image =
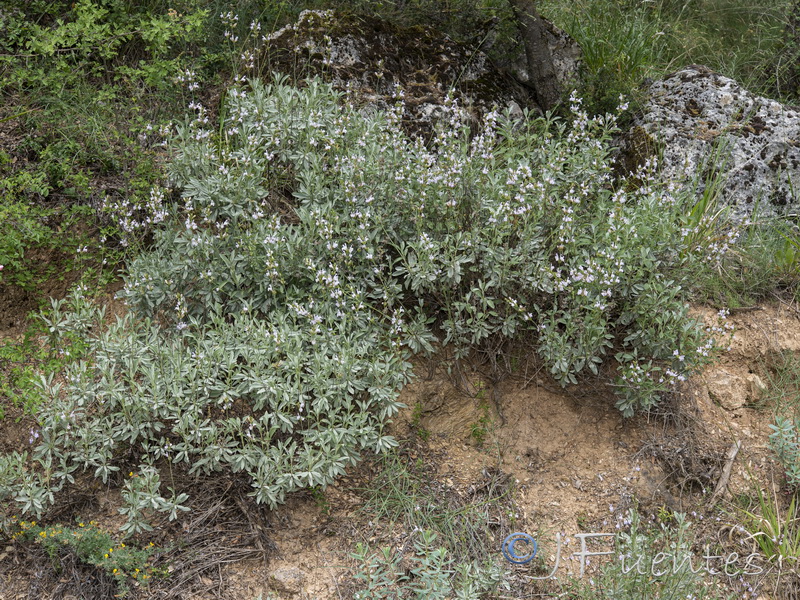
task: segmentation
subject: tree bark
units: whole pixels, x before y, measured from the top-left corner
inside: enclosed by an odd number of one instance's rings
[[[547,42],[546,31],[546,25],[536,10],[534,0],[508,0],[514,12],[525,49],[529,76],[529,83],[534,90],[537,102],[543,111],[548,111],[553,109],[561,102],[562,94],[556,75],[551,52]]]

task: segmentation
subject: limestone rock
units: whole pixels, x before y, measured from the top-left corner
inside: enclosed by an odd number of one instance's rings
[[[748,393],[748,384],[745,379],[722,368],[711,370],[706,376],[706,383],[710,398],[724,408],[728,410],[737,410],[743,407],[747,401]]]
[[[798,215],[800,209],[800,110],[751,93],[733,80],[695,64],[652,83],[648,89],[646,103],[632,125],[623,153],[623,163],[640,162],[649,155],[654,155],[659,145],[663,145],[662,171],[670,177],[683,182],[694,182],[698,196],[703,192],[708,177],[717,169],[725,178],[719,199],[730,206],[731,216],[738,220],[749,218],[757,205],[761,216]]]
[[[766,391],[767,387],[758,375],[754,374],[749,374],[746,378],[748,386],[748,401],[752,403],[758,401],[763,393]]]
[[[306,575],[302,570],[292,567],[281,567],[272,571],[269,576],[270,587],[281,594],[294,595],[301,593],[306,579]]]

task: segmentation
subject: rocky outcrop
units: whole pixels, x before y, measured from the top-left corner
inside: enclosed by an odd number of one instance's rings
[[[259,58],[259,74],[263,77],[277,71],[288,75],[297,83],[310,76],[318,75],[338,88],[352,93],[357,103],[383,109],[390,107],[402,96],[405,104],[404,125],[411,134],[430,134],[433,124],[441,114],[448,93],[452,91],[467,120],[476,122],[487,112],[496,108],[520,114],[523,108],[535,108],[532,92],[512,76],[495,66],[485,53],[472,46],[457,42],[429,27],[404,27],[372,17],[344,15],[329,11],[309,11],[302,12],[297,22],[269,35]],[[554,48],[570,48],[560,53],[556,63],[562,67],[565,80],[574,77],[577,70],[574,46],[569,46],[565,37],[554,30],[551,43]]]
[[[731,217],[741,220],[751,216],[757,206],[760,216],[797,215],[800,211],[800,110],[748,92],[735,81],[701,66],[690,66],[651,84],[642,112],[637,116],[626,139],[624,155],[629,168],[650,154],[663,150],[662,169],[669,177],[692,183],[700,194],[717,174],[722,177],[719,201],[729,205]]]

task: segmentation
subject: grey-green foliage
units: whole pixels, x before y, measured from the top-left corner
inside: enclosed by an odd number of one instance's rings
[[[770,437],[770,444],[777,455],[778,459],[784,470],[789,485],[794,488],[800,488],[800,433],[798,433],[798,420],[778,415],[770,427],[773,431]]]
[[[82,328],[89,354],[69,367],[63,388],[45,383],[53,401],[40,412],[41,441],[31,452],[38,465],[11,495],[27,509],[40,512],[77,471],[89,471],[104,482],[140,477],[126,486],[128,530],[140,530],[153,510],[176,516],[188,499],[152,469],[174,464],[192,473],[243,472],[251,479],[255,500],[275,506],[294,490],[328,484],[365,451],[380,451],[394,444],[381,425],[399,409],[398,393],[411,374],[407,351],[433,352],[436,340],[454,347],[457,358],[505,339],[530,342],[558,381],[572,384],[611,357],[616,362],[619,408],[626,414],[655,403],[658,393],[705,361],[715,346],[713,338],[688,316],[681,282],[705,249],[683,224],[683,201],[645,169],[631,182],[613,180],[609,143],[614,117],[588,118],[575,98],[571,122],[530,118],[518,123],[492,112],[473,137],[461,122],[457,105],[450,105],[434,140],[427,145],[402,134],[399,108],[368,117],[316,80],[302,88],[256,82],[229,90],[220,126],[212,125],[203,107],[177,133],[169,177],[184,199],[177,205],[160,205],[169,196],[158,193],[152,209],[161,222],[151,249],[131,263],[122,294],[131,311],[105,330]],[[77,325],[68,319],[53,325],[53,336],[69,334]],[[92,317],[78,292],[80,323]]]
[[[173,517],[185,508],[186,495],[162,489],[155,466],[167,461],[176,466],[184,465],[189,473],[246,472],[251,479],[256,500],[274,506],[293,490],[326,485],[358,459],[361,450],[379,451],[395,443],[381,432],[382,421],[400,407],[395,398],[406,377],[407,365],[398,351],[392,348],[382,330],[352,312],[337,317],[317,310],[314,315],[276,314],[270,319],[248,315],[216,314],[211,306],[207,320],[192,317],[187,328],[170,332],[146,318],[137,321],[130,312],[98,337],[92,359],[71,365],[65,375],[70,384],[63,396],[56,389],[39,418],[41,442],[32,454],[44,468],[45,480],[31,483],[57,490],[76,470],[89,471],[105,483],[131,467],[123,493],[126,504],[121,511],[128,516],[127,531],[146,529],[146,515],[157,510]],[[320,313],[326,317],[321,326],[313,322]]]
[[[394,341],[417,351],[432,351],[436,339],[453,347],[457,358],[502,339],[530,339],[556,380],[573,384],[582,373],[596,373],[611,354],[618,364],[619,407],[626,414],[655,403],[658,393],[706,361],[715,348],[713,336],[688,317],[683,285],[695,262],[717,260],[692,231],[684,198],[656,179],[651,164],[632,181],[614,181],[609,140],[615,125],[614,116],[589,118],[573,97],[571,122],[530,118],[518,124],[496,113],[488,114],[484,127],[471,136],[451,104],[430,145],[403,136],[398,109],[367,117],[315,80],[303,91],[278,83],[231,90],[224,124],[210,131],[203,108],[181,131],[171,177],[185,198],[184,226],[163,232],[157,249],[134,264],[125,296],[141,315],[153,315],[180,328],[206,314],[294,315],[306,311],[329,323],[345,314],[373,328],[378,321],[387,324]],[[291,210],[283,204],[286,190],[291,191]]]
[[[431,350],[434,319],[442,341],[455,347],[457,358],[496,339],[532,338],[555,379],[572,384],[582,372],[595,372],[613,348],[620,370],[620,407],[626,414],[655,401],[655,394],[704,361],[715,345],[687,314],[682,284],[694,260],[714,260],[685,226],[685,200],[655,179],[652,169],[639,174],[639,182],[613,182],[609,140],[615,124],[612,116],[589,119],[575,99],[571,123],[530,119],[518,125],[493,113],[471,140],[454,106],[429,147],[402,136],[395,112],[366,119],[353,108],[343,108],[329,90],[314,82],[303,93],[279,84],[235,93],[228,106],[229,118],[220,136],[204,129],[202,113],[183,133],[182,154],[173,171],[189,200],[191,218],[174,242],[188,258],[156,266],[174,285],[134,292],[150,308],[184,311],[181,290],[188,284],[197,289],[195,305],[184,308],[188,315],[216,300],[233,310],[271,307],[271,289],[328,282],[319,292],[339,294],[350,289],[404,331],[403,340],[414,350]],[[294,214],[304,229],[287,229],[272,215],[272,235],[242,244],[236,257],[215,251],[236,219],[262,223],[269,210],[255,202],[281,186],[290,188],[299,205]],[[217,265],[209,271],[229,270],[245,284],[225,285],[185,267],[193,257],[209,256],[203,245],[214,249]],[[235,297],[244,289],[257,289],[254,298]],[[305,247],[308,237],[318,240],[315,249]],[[138,290],[152,285],[140,279]]]
[[[501,584],[504,572],[496,563],[476,564],[461,563],[456,565],[445,548],[436,546],[436,534],[429,530],[421,530],[414,542],[414,552],[404,556],[402,552],[395,552],[389,547],[372,552],[364,544],[358,544],[356,551],[351,555],[357,562],[355,578],[361,588],[355,595],[356,600],[403,599],[440,599],[477,600],[496,590]]]

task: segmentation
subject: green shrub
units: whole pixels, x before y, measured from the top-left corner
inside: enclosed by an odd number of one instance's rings
[[[37,543],[44,548],[57,570],[61,568],[60,563],[64,552],[71,552],[82,562],[96,567],[115,580],[119,589],[119,597],[126,597],[130,591],[131,583],[146,585],[151,577],[166,574],[152,567],[150,560],[153,550],[153,544],[143,548],[127,545],[117,539],[110,533],[102,529],[93,521],[86,523],[78,521],[74,527],[59,524],[44,526],[35,522],[19,521],[13,517],[12,524],[14,530],[10,538]]]
[[[410,376],[408,352],[433,352],[436,341],[453,347],[456,359],[506,340],[531,343],[554,377],[565,385],[594,373],[612,356],[621,411],[627,415],[657,403],[659,393],[706,362],[716,347],[714,337],[688,316],[681,282],[693,260],[709,260],[701,243],[687,247],[683,201],[648,172],[639,173],[636,187],[612,179],[609,141],[614,117],[588,118],[574,99],[574,121],[531,119],[516,123],[492,113],[484,129],[471,138],[453,105],[430,146],[406,138],[398,124],[400,110],[367,118],[316,80],[303,89],[253,82],[247,89],[230,89],[225,122],[214,127],[200,105],[194,118],[179,129],[169,178],[184,200],[173,205],[165,195],[154,209],[165,216],[151,249],[131,263],[122,294],[131,311],[101,334],[90,309],[56,330],[87,335],[88,359],[68,366],[64,388],[45,384],[51,399],[39,416],[42,441],[32,452],[38,465],[14,495],[26,508],[40,510],[76,471],[90,470],[105,483],[131,470],[140,476],[126,484],[128,531],[142,530],[153,510],[176,516],[187,498],[178,489],[161,490],[159,465],[165,461],[193,473],[246,472],[257,501],[275,505],[293,490],[325,486],[358,460],[361,450],[382,451],[395,443],[381,432],[382,423],[400,408],[396,395]]]
[[[574,384],[581,373],[595,373],[607,354],[614,351],[622,374],[620,408],[628,414],[655,401],[654,390],[662,389],[705,361],[715,344],[687,315],[683,281],[693,260],[718,260],[681,225],[686,202],[656,180],[652,171],[638,175],[644,182],[631,191],[612,181],[609,143],[613,117],[587,118],[576,101],[574,123],[530,120],[518,126],[491,114],[485,130],[471,140],[457,117],[443,126],[431,149],[405,138],[391,121],[362,118],[354,109],[340,109],[330,91],[315,83],[302,93],[278,84],[267,89],[255,83],[252,92],[235,92],[228,109],[231,118],[220,135],[201,126],[203,114],[181,131],[180,156],[172,166],[172,178],[188,199],[185,230],[164,235],[160,250],[139,261],[151,278],[133,273],[126,297],[144,314],[159,314],[176,323],[219,302],[228,314],[251,308],[268,312],[275,304],[273,296],[292,284],[301,288],[327,281],[360,294],[382,314],[407,325],[404,341],[415,351],[431,351],[435,333],[461,357],[497,339],[537,339],[536,348],[557,380]],[[291,191],[295,215],[312,237],[325,241],[308,254],[278,249],[295,241],[277,215],[269,216],[278,188]],[[233,260],[230,234],[243,252]],[[187,267],[191,264],[208,264],[205,272]],[[239,241],[238,231],[246,231],[247,242]]]

